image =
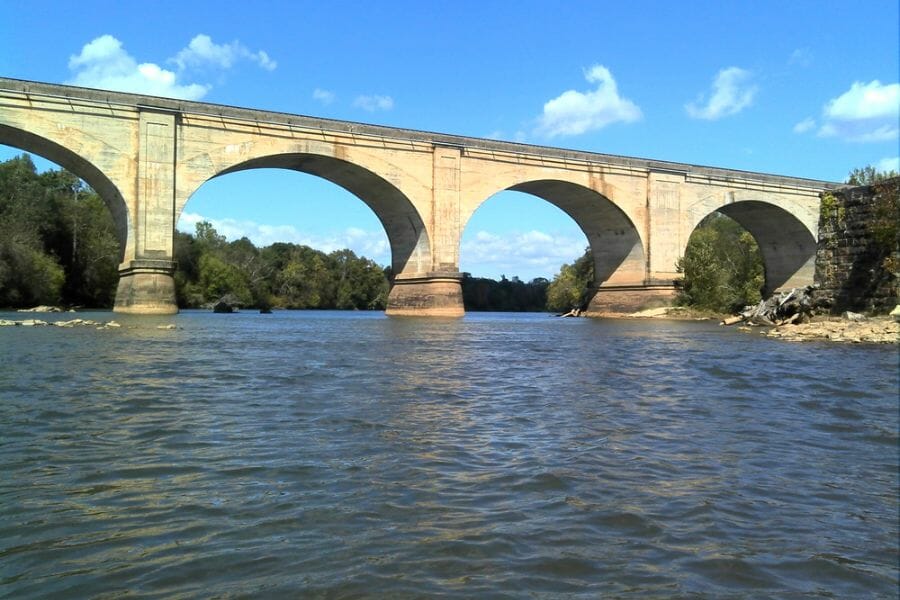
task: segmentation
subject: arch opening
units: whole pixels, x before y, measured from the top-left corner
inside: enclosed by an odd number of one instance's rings
[[[216,174],[212,179],[237,172],[263,168],[284,169],[308,174],[324,179],[342,188],[366,204],[379,220],[387,236],[391,252],[391,270],[394,275],[424,273],[431,269],[431,248],[426,229],[420,215],[408,198],[391,183],[367,169],[351,162],[328,156],[304,153],[291,153],[266,156],[252,159],[230,167]]]
[[[129,220],[128,208],[124,198],[117,186],[97,167],[79,154],[45,138],[20,129],[0,124],[0,144],[7,145],[42,157],[58,165],[81,179],[101,197],[112,216],[115,227],[115,232],[119,245],[119,263],[124,260],[128,244]]]
[[[182,208],[175,240],[177,297],[181,307],[202,306],[223,295],[233,296],[238,305],[259,307],[380,309],[386,307],[391,259],[391,245],[382,221],[371,207],[355,194],[323,177],[298,170],[244,163],[243,168],[228,169],[209,179],[194,192]]]
[[[536,275],[546,278],[546,308],[555,311],[587,308],[600,286],[641,285],[645,278],[645,265],[642,241],[635,227],[625,213],[602,194],[578,184],[557,180],[536,180],[514,184],[479,203],[465,223],[461,249],[461,265],[465,271],[474,270],[472,258],[492,259],[515,275],[526,274],[526,280]],[[515,257],[504,264],[496,259],[499,252]],[[528,271],[527,266],[542,267],[544,272]],[[513,264],[526,265],[522,270],[506,267]],[[492,233],[498,229],[507,231],[506,236]],[[534,290],[524,290],[530,295]]]
[[[558,309],[548,304],[548,291],[553,297],[560,284],[550,287],[551,281],[561,280],[561,270],[568,274],[574,262],[582,262],[588,243],[584,233],[573,220],[560,209],[542,199],[523,192],[504,190],[493,195],[480,204],[467,223],[461,237],[460,250],[460,269],[463,273],[462,286],[464,308],[468,311],[541,312]],[[593,282],[580,280],[581,286],[572,281],[568,287],[587,287]]]
[[[732,219],[751,234],[758,245],[763,262],[765,282],[763,289],[763,296],[767,296],[778,290],[804,286],[812,284],[814,279],[816,246],[816,237],[800,220],[785,209],[764,201],[756,200],[742,200],[717,208],[718,212]]]
[[[559,180],[536,180],[513,184],[506,191],[523,193],[543,200],[559,210],[571,219],[583,235],[591,254],[594,270],[594,285],[641,284],[645,278],[645,259],[641,237],[633,223],[625,213],[609,199],[597,192],[581,185]],[[479,203],[472,213],[476,213],[483,205],[499,194],[494,194]]]
[[[114,304],[123,249],[122,241],[117,234],[114,218],[106,202],[77,175],[41,155],[35,160],[20,148],[0,145],[0,306],[26,308],[41,305],[99,308],[110,308]]]

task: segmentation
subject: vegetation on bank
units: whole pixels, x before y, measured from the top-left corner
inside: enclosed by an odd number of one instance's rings
[[[176,231],[175,248],[176,270],[175,279],[177,300],[180,307],[191,308],[206,306],[225,296],[230,296],[236,304],[247,307],[301,309],[385,309],[389,287],[387,271],[373,261],[346,249],[326,253],[301,245],[290,243],[276,243],[259,249],[246,237],[229,242],[207,222],[197,223],[195,235]]]
[[[677,271],[683,274],[675,304],[722,313],[732,313],[748,305],[757,304],[761,299],[761,291],[765,282],[762,258],[755,238],[734,220],[715,211],[707,216],[692,233],[684,255],[676,264]]]
[[[29,156],[24,155],[0,163],[0,307],[27,307],[42,304],[63,304],[69,306],[109,307],[113,304],[117,283],[120,248],[111,214],[100,197],[73,175],[63,170],[51,170],[38,174]]]

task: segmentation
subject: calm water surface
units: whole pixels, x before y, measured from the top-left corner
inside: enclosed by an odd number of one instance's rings
[[[773,597],[896,598],[898,581],[898,353],[895,347],[790,344],[705,323],[613,321],[485,314],[454,320],[398,319],[372,313],[309,312],[220,315],[197,312],[162,318],[91,315],[123,323],[122,329],[0,328],[0,598],[479,597]],[[155,325],[172,322],[178,330],[158,330]]]

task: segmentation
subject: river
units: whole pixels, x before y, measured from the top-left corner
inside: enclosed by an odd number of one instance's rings
[[[544,315],[470,314],[459,320],[388,318],[380,313],[298,312],[215,314],[189,311],[172,317],[131,317],[94,312],[87,317],[120,322],[121,328],[0,327],[0,598],[441,597],[445,598],[898,597],[898,347],[792,344],[703,322],[557,319]],[[62,321],[73,315],[33,315]],[[0,319],[32,316],[0,312]]]

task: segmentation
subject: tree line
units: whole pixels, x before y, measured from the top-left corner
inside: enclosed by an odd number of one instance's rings
[[[113,303],[117,284],[120,248],[111,214],[101,198],[74,175],[64,170],[49,170],[39,174],[29,155],[23,155],[0,163],[0,306],[17,308],[46,304],[62,304],[71,306],[109,307]]]
[[[175,232],[175,258],[178,264],[175,275],[176,296],[180,307],[195,308],[209,305],[226,296],[230,302],[242,306],[260,308],[382,310],[386,307],[390,272],[373,261],[346,249],[326,253],[303,245],[279,242],[259,249],[246,237],[229,242],[206,221],[197,224],[195,234]]]

